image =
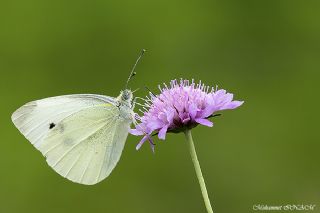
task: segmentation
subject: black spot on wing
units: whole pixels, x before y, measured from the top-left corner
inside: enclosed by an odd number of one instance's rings
[[[55,127],[57,125],[54,123],[50,123],[49,125],[49,129],[51,129]]]

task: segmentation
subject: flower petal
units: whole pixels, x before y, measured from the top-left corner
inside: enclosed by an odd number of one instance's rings
[[[175,114],[175,110],[174,109],[170,109],[166,111],[167,119],[167,120],[170,125],[173,121],[174,116]]]
[[[137,144],[136,149],[137,150],[139,150],[144,143],[148,138],[148,135],[145,135],[139,143]]]
[[[233,109],[234,109],[240,106],[245,102],[243,101],[233,101],[229,103],[222,107],[221,108],[220,110]]]
[[[214,93],[216,97],[224,96],[226,94],[226,90],[222,89],[217,90],[215,93]]]
[[[193,121],[195,119],[197,112],[197,108],[196,104],[193,103],[189,105],[188,111],[191,118]]]
[[[200,115],[200,116],[204,118],[208,117],[213,114],[217,107],[215,104],[215,102],[212,96],[213,95],[208,95],[206,98],[206,106],[202,111]]]
[[[158,138],[164,140],[165,138],[168,127],[168,125],[164,126],[158,133]]]
[[[147,128],[148,128],[153,131],[154,130],[162,127],[163,125],[163,124],[160,120],[156,119],[151,119],[147,122],[149,123],[146,123]]]
[[[136,136],[143,135],[144,133],[142,131],[135,129],[129,129],[129,133]]]
[[[207,119],[202,118],[199,118],[195,119],[196,122],[205,126],[212,127],[213,126],[213,122],[212,122]]]

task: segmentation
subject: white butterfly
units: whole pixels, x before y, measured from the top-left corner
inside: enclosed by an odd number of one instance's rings
[[[134,111],[133,94],[131,90],[126,89],[116,98],[101,95],[87,94],[69,95],[47,98],[31,102],[24,105],[14,112],[12,116],[12,121],[19,130],[46,158],[48,164],[58,173],[64,177],[74,182],[89,185],[95,184],[103,180],[109,175],[116,165],[120,158],[131,124],[134,120]],[[128,79],[127,84],[134,74],[133,70],[144,52],[144,49],[136,62]]]

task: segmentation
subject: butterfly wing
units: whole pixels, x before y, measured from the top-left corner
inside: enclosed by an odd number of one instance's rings
[[[75,95],[70,95],[47,98],[27,103],[21,107],[12,114],[12,120],[15,125],[24,136],[38,149],[44,138],[50,130],[50,125],[54,125],[58,123],[63,119],[79,111],[90,107],[107,103],[114,104],[114,98],[109,97],[100,95],[84,94],[79,94]]]
[[[119,116],[119,110],[114,104],[114,99],[105,96],[87,95],[73,95],[69,96],[63,96],[45,99],[24,105],[13,114],[12,119],[15,125],[46,158],[48,163],[56,172],[72,181],[83,184],[94,184],[101,181],[109,175],[119,160],[122,152],[131,122]]]

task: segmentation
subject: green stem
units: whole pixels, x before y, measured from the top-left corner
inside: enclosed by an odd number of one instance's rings
[[[199,162],[197,156],[191,132],[189,129],[184,132],[187,140],[190,153],[192,160],[200,186],[202,194],[206,208],[208,213],[213,213],[213,211],[210,202],[205,184],[205,183],[201,170]]]

